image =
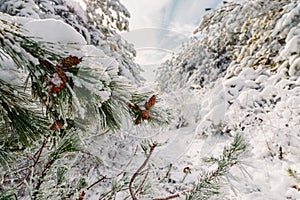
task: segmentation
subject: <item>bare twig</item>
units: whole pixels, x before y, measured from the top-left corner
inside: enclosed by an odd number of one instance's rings
[[[83,191],[82,192],[79,197],[79,200],[83,200],[86,193]]]
[[[92,184],[88,187],[87,188],[86,190],[88,190],[100,182],[106,179],[109,179],[105,177],[107,176],[103,176],[103,177]]]
[[[33,174],[35,169],[35,168],[37,164],[38,163],[41,156],[43,150],[47,142],[45,140],[39,150],[35,153],[34,157],[37,156],[37,158],[36,158],[32,167],[34,169],[30,170],[30,171],[26,176],[21,183],[18,184],[17,187],[21,187],[19,186],[23,185],[24,181],[28,179],[32,172]]]
[[[176,198],[179,198],[181,196],[178,194],[177,194],[163,198],[155,198],[152,200],[168,200]]]
[[[135,179],[140,173],[147,164],[148,163],[151,156],[154,150],[157,146],[156,142],[155,144],[151,145],[150,148],[149,154],[147,156],[145,160],[135,173],[133,175],[131,179],[129,184],[129,188],[130,194],[133,200],[138,200],[136,196],[135,197],[135,192],[133,190],[133,184]]]
[[[108,195],[113,193],[113,190],[111,190],[98,198],[100,199],[98,200],[106,199],[108,198],[104,198],[108,196]],[[118,190],[118,192],[124,191],[128,189],[126,188],[124,189]]]
[[[37,199],[37,196],[39,192],[41,186],[44,181],[45,176],[47,175],[47,171],[50,169],[53,164],[55,160],[55,159],[48,161],[43,170],[40,176],[34,189],[36,190],[34,191],[32,199],[35,200]]]
[[[135,194],[136,194],[140,191],[142,190],[143,186],[145,183],[148,177],[149,172],[148,170],[142,181],[140,185],[136,191]]]
[[[86,193],[86,192],[99,183],[104,180],[109,180],[119,176],[124,173],[124,171],[123,169],[120,173],[113,177],[102,176],[101,178],[93,183],[84,190],[82,192],[80,195],[79,199],[84,197]],[[82,151],[81,152],[91,156],[93,156],[90,152]],[[127,163],[125,168],[129,166],[133,159],[129,159],[131,160]],[[135,155],[138,149],[138,148],[137,146],[134,152],[134,153],[133,157]],[[107,193],[107,195],[111,193],[111,191]],[[100,198],[101,200],[101,197]]]
[[[142,192],[142,188],[146,181],[148,177],[149,173],[149,172],[148,170],[144,177],[138,188],[135,193],[136,195],[138,192]],[[128,196],[123,200],[126,200],[130,197],[132,196]],[[141,175],[143,172],[140,172]]]
[[[106,179],[111,179],[106,177],[107,176],[102,176],[102,178],[100,178],[100,179],[96,181],[88,187],[87,186],[86,190],[83,190],[79,197],[79,200],[83,200],[86,193],[86,191],[87,191],[93,187],[97,184]]]
[[[34,163],[33,168],[35,168],[39,160],[42,153],[43,149],[45,146],[47,142],[45,141],[44,141],[39,151],[38,150],[37,158]]]

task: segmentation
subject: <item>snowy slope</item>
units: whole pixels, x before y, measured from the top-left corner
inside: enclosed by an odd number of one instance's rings
[[[229,142],[233,134],[242,133],[250,145],[248,154],[244,158],[243,170],[234,167],[230,172],[230,183],[225,184],[221,194],[215,198],[220,199],[300,199],[300,193],[294,186],[300,184],[288,175],[289,168],[299,172],[300,153],[300,107],[299,28],[299,3],[295,1],[255,1],[227,4],[211,14],[204,17],[197,31],[198,39],[192,39],[181,51],[178,56],[162,65],[158,81],[161,89],[171,94],[165,98],[173,98],[174,94],[182,95],[181,100],[174,105],[168,106],[176,113],[175,117],[194,122],[185,124],[186,128],[180,128],[184,142],[187,127],[194,132],[194,137],[189,139],[189,143],[185,144],[176,141],[168,151],[178,155],[185,151],[184,159],[177,160],[174,164],[178,174],[182,173],[182,169],[188,165],[194,170],[191,175],[197,176],[201,170],[201,157],[221,154],[224,143]],[[191,115],[182,114],[182,110],[186,109],[184,100],[192,98],[184,95],[182,91],[186,91],[185,94],[194,93],[193,101],[190,105],[196,104],[193,110],[197,109],[198,113],[191,119]],[[181,146],[185,146],[189,150],[181,151]]]

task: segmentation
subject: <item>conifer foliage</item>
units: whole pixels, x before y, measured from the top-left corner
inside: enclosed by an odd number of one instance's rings
[[[36,19],[47,19],[52,18],[61,20],[73,27],[85,38],[88,44],[94,45],[102,49],[107,56],[113,56],[119,64],[120,74],[124,75],[133,83],[141,83],[142,78],[139,74],[139,66],[133,62],[133,57],[136,53],[132,45],[131,45],[121,38],[117,33],[117,31],[125,31],[129,29],[129,24],[128,19],[130,15],[127,9],[117,0],[84,0],[85,6],[81,7],[78,1],[54,0],[31,0],[27,1],[13,0],[0,0],[0,11],[15,16],[30,17]]]
[[[75,199],[81,196],[83,188],[87,188],[86,175],[75,170],[87,170],[85,164],[80,163],[80,158],[89,155],[91,164],[100,165],[99,158],[88,151],[84,146],[85,140],[97,134],[112,133],[120,129],[123,122],[130,122],[133,126],[136,117],[129,105],[133,105],[147,100],[152,94],[138,92],[137,85],[140,81],[138,66],[132,62],[133,51],[128,44],[120,38],[116,31],[127,30],[129,12],[117,1],[90,1],[88,9],[82,9],[77,2],[69,1],[16,1],[0,1],[0,72],[0,129],[1,133],[0,142],[0,172],[1,178],[0,199],[17,199],[21,198],[42,199]],[[31,23],[41,25],[45,23],[57,25],[57,34],[49,35],[52,39],[62,34],[69,34],[66,38],[71,40],[64,44],[64,39],[55,39],[47,42],[47,37],[37,37],[24,27]],[[151,106],[153,115],[147,118],[149,124],[168,122],[161,117],[162,110],[154,108],[154,102]],[[69,176],[73,173],[79,173],[74,176]],[[69,30],[66,32],[58,32],[62,30]]]

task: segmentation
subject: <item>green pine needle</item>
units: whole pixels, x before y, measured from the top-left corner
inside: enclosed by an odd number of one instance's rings
[[[194,187],[190,193],[186,196],[186,200],[210,199],[213,196],[218,194],[221,187],[221,178],[227,175],[230,171],[231,167],[235,165],[240,164],[240,158],[247,148],[247,144],[240,134],[238,134],[234,137],[234,141],[227,147],[224,147],[222,155],[218,158],[212,157],[204,160],[212,165],[217,165],[216,169],[212,171],[206,171],[201,174],[198,183]]]

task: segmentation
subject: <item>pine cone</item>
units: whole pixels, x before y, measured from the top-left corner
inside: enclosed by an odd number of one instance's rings
[[[49,82],[48,80],[48,85],[51,90],[52,93],[55,94],[56,94],[63,90],[65,87],[68,79],[67,76],[63,70],[59,69],[58,72],[53,73],[51,76]]]
[[[142,117],[142,119],[146,120],[150,119],[150,112],[147,110],[143,110],[141,111]]]
[[[135,121],[135,125],[139,125],[141,122],[141,120],[139,116]]]
[[[58,130],[62,128],[64,124],[64,121],[62,120],[57,120],[51,125],[50,129],[53,130]]]
[[[81,61],[82,63],[82,58],[79,58],[75,56],[69,56],[65,58],[62,60],[62,66],[67,68],[69,67],[73,67],[71,66],[78,65]]]
[[[145,103],[145,106],[148,111],[150,109],[155,105],[156,101],[156,95],[153,95],[149,100],[149,101]]]

